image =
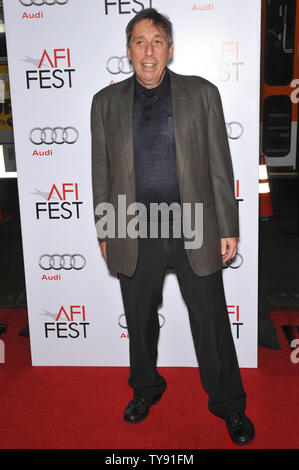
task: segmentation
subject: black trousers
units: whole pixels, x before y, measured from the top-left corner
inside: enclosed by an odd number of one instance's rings
[[[245,411],[246,395],[243,388],[227,310],[221,270],[210,275],[201,277],[193,273],[185,250],[183,238],[138,238],[139,250],[136,270],[132,278],[119,273],[119,277],[129,336],[130,358],[130,371],[129,384],[133,389],[135,397],[151,398],[164,392],[167,382],[158,372],[156,366],[158,350],[159,326],[157,310],[162,301],[162,289],[166,268],[175,269],[182,295],[187,305],[192,335],[199,367],[201,382],[209,397],[208,407],[212,413],[224,419],[236,413]]]

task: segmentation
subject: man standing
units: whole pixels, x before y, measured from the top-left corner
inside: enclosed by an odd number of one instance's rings
[[[104,203],[111,203],[119,216],[118,195],[126,196],[126,208],[137,202],[150,209],[153,204],[175,204],[183,209],[186,204],[191,204],[191,225],[196,225],[196,204],[201,203],[203,207],[202,245],[187,248],[187,236],[184,230],[185,214],[180,222],[183,229],[181,236],[175,236],[174,227],[179,212],[170,213],[155,220],[159,235],[151,238],[149,230],[145,236],[131,237],[119,232],[113,237],[99,235],[101,249],[110,270],[119,276],[130,341],[130,374],[129,383],[135,395],[124,411],[124,420],[136,424],[146,418],[152,405],[160,400],[166,387],[166,380],[158,372],[156,367],[159,330],[157,307],[161,304],[164,275],[167,268],[173,268],[177,275],[182,295],[187,305],[202,384],[209,396],[209,411],[224,420],[233,441],[240,445],[249,443],[254,438],[254,426],[245,414],[246,395],[243,388],[228,316],[222,278],[222,264],[236,255],[238,236],[238,211],[234,193],[233,171],[221,101],[217,87],[201,77],[177,75],[166,67],[173,54],[172,26],[169,20],[154,9],[150,8],[141,11],[130,21],[126,29],[127,39],[127,55],[133,65],[135,74],[128,79],[103,89],[94,96],[91,110],[93,194],[97,225],[103,213],[97,208]],[[170,223],[169,237],[161,235],[164,222]],[[149,224],[154,222],[149,209],[144,219]],[[125,224],[132,220],[127,210]]]

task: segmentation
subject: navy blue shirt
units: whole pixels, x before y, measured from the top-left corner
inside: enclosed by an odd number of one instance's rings
[[[175,202],[180,203],[180,198],[178,185],[173,120],[170,78],[167,70],[161,83],[158,87],[151,89],[147,89],[140,84],[135,77],[134,109],[133,118],[134,159],[136,182],[136,201],[142,203],[146,206],[149,219],[149,204],[165,202],[168,204]]]

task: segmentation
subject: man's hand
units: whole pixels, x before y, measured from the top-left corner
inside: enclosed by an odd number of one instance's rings
[[[105,259],[106,263],[107,262],[106,253],[106,241],[102,242],[100,242],[100,246],[102,254]]]
[[[233,237],[231,238],[221,238],[221,246],[222,262],[224,263],[229,260],[235,257],[237,251],[238,239],[239,238]]]

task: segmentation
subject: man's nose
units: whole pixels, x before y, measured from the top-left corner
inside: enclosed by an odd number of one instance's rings
[[[152,56],[153,52],[153,48],[151,43],[147,43],[146,47],[146,51],[145,51],[147,56]]]

